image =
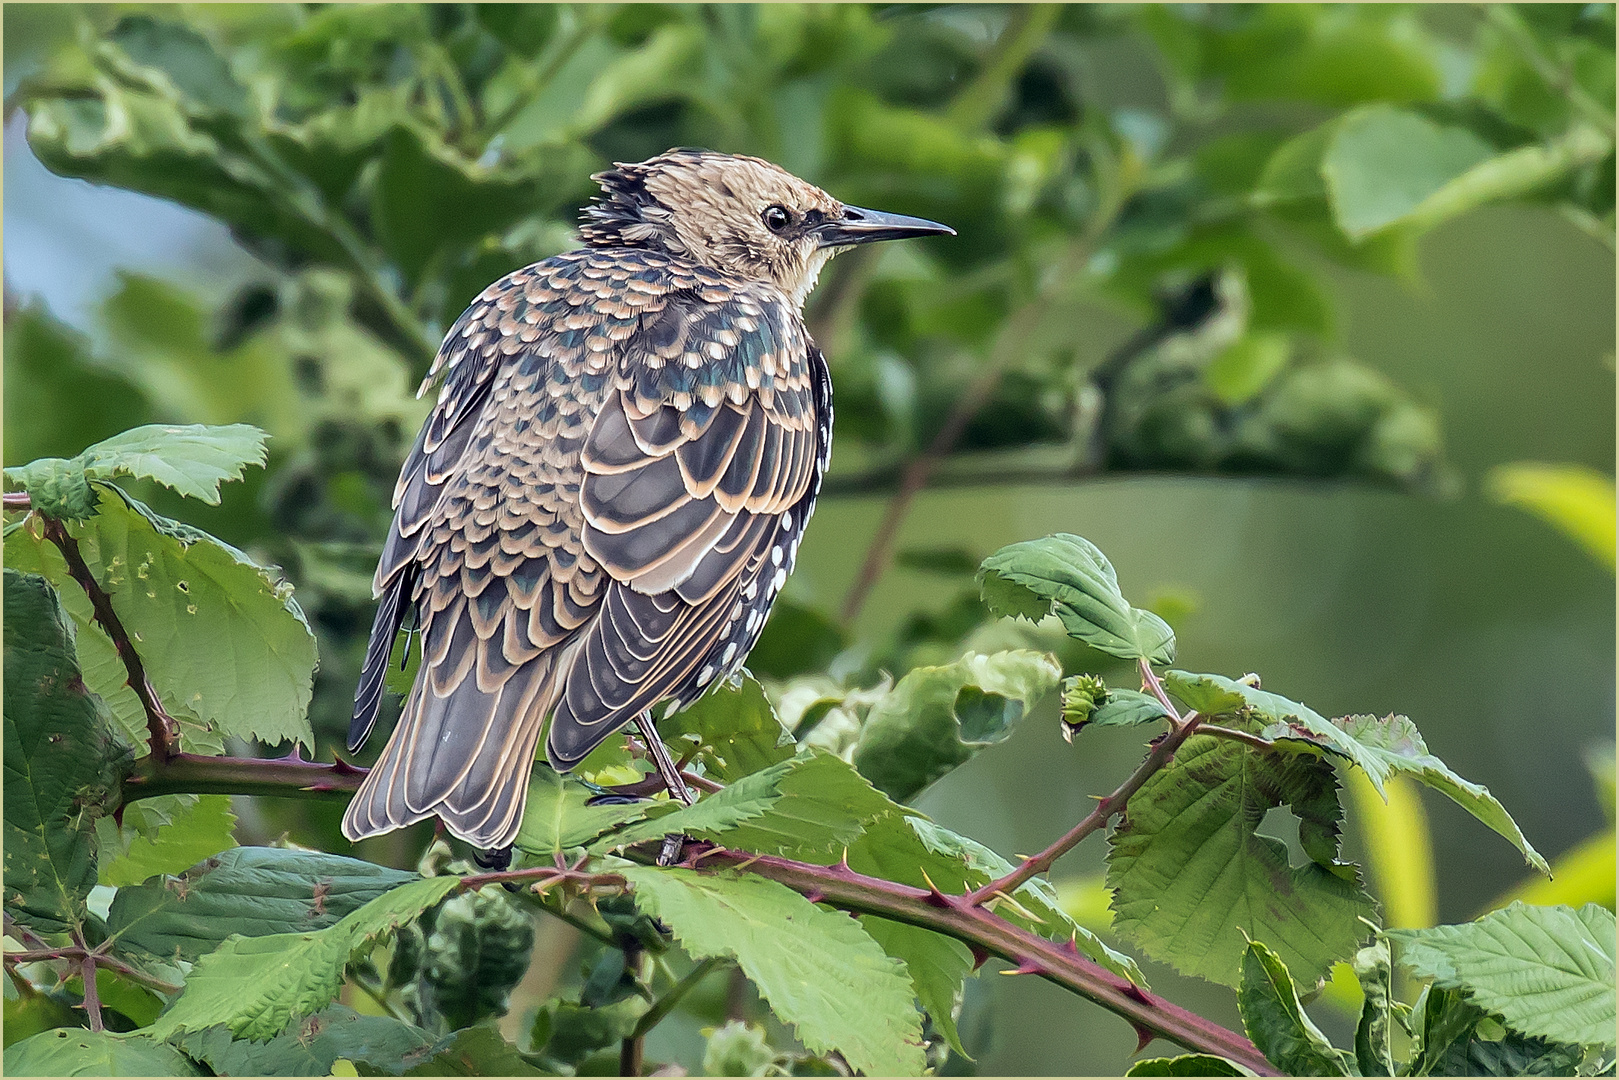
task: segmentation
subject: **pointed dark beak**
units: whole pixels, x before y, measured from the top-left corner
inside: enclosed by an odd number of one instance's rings
[[[840,247],[882,241],[903,239],[935,235],[956,235],[956,231],[948,226],[925,219],[849,206],[845,208],[840,218],[828,221],[817,227],[821,247]]]

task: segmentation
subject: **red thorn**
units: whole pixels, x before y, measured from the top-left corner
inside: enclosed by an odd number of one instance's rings
[[[1131,982],[1126,981],[1123,990],[1126,995],[1141,1004],[1151,1006],[1156,1004],[1150,996],[1138,986]]]
[[[120,829],[122,826],[122,821],[127,804],[121,804],[112,816],[116,824]]]
[[[1135,1027],[1138,1038],[1138,1042],[1135,1053],[1140,1054],[1156,1037],[1154,1033],[1143,1027]]]
[[[1070,940],[1062,945],[1061,948],[1073,957],[1078,958],[1081,956],[1076,943],[1077,935],[1071,935]]]
[[[301,745],[298,741],[294,740],[290,750],[281,760],[296,763],[300,763],[304,761],[301,752]]]
[[[818,903],[824,900],[824,893],[819,890],[812,890],[811,892],[804,894],[804,898],[811,903]]]
[[[334,773],[341,775],[360,775],[366,771],[359,768],[345,761],[338,755],[334,752],[334,763],[332,767]]]
[[[978,945],[975,944],[970,946],[974,962],[972,967],[975,972],[983,966],[990,958],[991,954]]]
[[[1044,968],[1032,957],[1022,961],[1013,973],[1021,975],[1030,974],[1043,974]]]

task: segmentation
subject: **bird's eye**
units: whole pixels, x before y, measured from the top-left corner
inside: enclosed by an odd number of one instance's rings
[[[779,233],[786,229],[790,223],[791,219],[787,210],[779,205],[772,205],[765,210],[762,215],[763,222],[772,232]]]

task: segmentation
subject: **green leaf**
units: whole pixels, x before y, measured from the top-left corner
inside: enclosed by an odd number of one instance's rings
[[[747,668],[758,675],[777,680],[824,671],[848,644],[847,636],[838,623],[817,609],[779,598],[773,606],[757,642],[747,657]]]
[[[92,515],[96,499],[87,497],[89,481],[108,481],[120,476],[155,480],[183,495],[218,505],[220,482],[240,478],[245,464],[264,465],[266,433],[246,423],[221,427],[148,425],[132,429],[93,445],[68,462],[52,458],[5,470],[5,479],[31,493],[38,492],[40,512],[63,519],[81,520]]]
[[[1396,1066],[1392,1056],[1391,1041],[1396,1022],[1393,1005],[1392,990],[1391,953],[1387,939],[1379,933],[1371,944],[1357,952],[1352,962],[1364,999],[1355,1037],[1355,1055],[1361,1076],[1396,1076]]]
[[[1616,505],[1614,479],[1585,466],[1518,462],[1495,467],[1487,478],[1488,490],[1495,500],[1528,511],[1557,528],[1612,571],[1615,567]]]
[[[188,977],[184,993],[149,1030],[154,1037],[166,1038],[182,1030],[199,1030],[222,1023],[239,1037],[264,1041],[281,1033],[291,1021],[322,1009],[338,995],[349,960],[381,936],[410,921],[459,886],[459,879],[453,876],[419,879],[376,898],[327,929],[311,933],[228,938],[219,948],[200,959]]]
[[[1247,940],[1265,940],[1302,979],[1311,983],[1324,976],[1333,963],[1352,954],[1363,932],[1360,919],[1374,914],[1373,901],[1359,887],[1353,867],[1336,861],[1341,813],[1332,767],[1313,757],[1257,754],[1229,740],[1194,734],[1177,752],[1173,764],[1153,775],[1129,801],[1124,822],[1111,837],[1107,883],[1113,891],[1114,929],[1182,972],[1235,986]],[[1299,839],[1310,861],[1291,866],[1284,843],[1256,831],[1268,809],[1286,804],[1299,819]]]
[[[131,754],[118,738],[103,703],[86,689],[76,663],[72,625],[47,580],[6,567],[4,571],[5,734],[4,835],[4,891],[6,912],[37,930],[50,933],[81,929],[88,916],[85,899],[96,882],[96,818],[116,808],[120,778]]]
[[[1052,655],[1028,650],[1013,650],[987,655],[971,653],[950,665],[914,668],[870,709],[853,754],[854,765],[877,787],[896,800],[905,801],[986,747],[1002,741],[1038,700],[1055,688],[1062,671]]]
[[[1128,1077],[1176,1077],[1250,1076],[1256,1075],[1246,1068],[1219,1056],[1203,1054],[1187,1054],[1174,1057],[1163,1057],[1140,1060],[1131,1065],[1124,1075]]]
[[[1271,1063],[1287,1075],[1312,1076],[1346,1076],[1351,1074],[1345,1055],[1334,1047],[1303,1010],[1287,967],[1276,954],[1259,941],[1248,942],[1242,961],[1242,979],[1238,994],[1238,1006],[1246,1033]]]
[[[792,735],[783,728],[760,683],[744,673],[736,684],[721,682],[673,717],[659,722],[658,733],[668,741],[687,736],[698,743],[697,760],[718,780],[729,783],[793,756],[794,746]]]
[[[185,877],[119,888],[109,910],[108,929],[120,949],[134,949],[161,959],[194,961],[234,935],[252,937],[276,934],[301,933],[327,928],[395,888],[416,880],[418,875],[340,856],[294,849],[247,847],[230,849],[206,861]]]
[[[1510,842],[1524,855],[1527,862],[1543,873],[1550,873],[1546,862],[1529,843],[1506,810],[1485,787],[1462,779],[1440,760],[1432,756],[1417,729],[1406,716],[1392,715],[1380,719],[1369,715],[1354,715],[1335,720],[1318,728],[1319,715],[1303,710],[1311,716],[1307,721],[1297,713],[1280,718],[1278,724],[1264,733],[1279,744],[1306,742],[1348,758],[1360,766],[1385,800],[1384,783],[1392,774],[1405,774],[1444,794]]]
[[[233,831],[237,818],[231,809],[231,798],[227,795],[169,796],[143,800],[125,808],[121,826],[113,826],[108,818],[97,823],[102,843],[99,884],[114,886],[136,885],[157,874],[178,874],[220,852],[236,846]],[[154,803],[161,800],[174,810],[160,821],[153,820]]]
[[[1104,703],[1089,717],[1088,726],[1127,726],[1148,723],[1167,718],[1168,714],[1161,703],[1151,694],[1128,689],[1109,688]]]
[[[6,974],[6,994],[3,1005],[3,1040],[6,1047],[51,1029],[83,1027],[88,1021],[81,1010],[76,1010],[67,1003],[65,994],[48,993],[36,989],[22,979]],[[18,996],[12,997],[14,986]]]
[[[1425,116],[1384,103],[1353,110],[1337,123],[1320,164],[1334,215],[1341,229],[1352,238],[1359,238],[1404,220],[1448,184],[1491,157],[1491,146],[1464,128],[1441,126]]]
[[[219,1076],[327,1076],[338,1059],[364,1063],[391,1075],[397,1075],[413,1060],[435,1044],[431,1033],[391,1017],[362,1015],[343,1005],[334,1005],[304,1019],[292,1029],[265,1042],[234,1038],[224,1025],[183,1034],[174,1041],[193,1060],[207,1064]]]
[[[182,495],[216,505],[220,500],[219,483],[241,478],[244,466],[266,464],[266,433],[249,424],[211,426],[201,424],[181,426],[151,425],[135,428],[89,447],[80,456],[90,480],[108,480],[122,475],[155,480]]]
[[[903,963],[912,982],[918,1002],[955,1053],[972,1060],[961,1044],[954,1013],[960,1008],[964,982],[974,965],[972,953],[962,942],[933,931],[873,916],[860,917],[861,925],[887,954]]]
[[[806,1048],[819,1054],[838,1049],[854,1068],[871,1075],[918,1075],[924,1067],[920,1021],[912,1002],[913,990],[902,969],[848,915],[822,910],[783,885],[763,878],[704,874],[686,870],[631,867],[622,871],[633,887],[637,906],[667,924],[685,949],[695,957],[728,956],[736,961],[782,1021],[791,1025]]]
[[[1502,1017],[1509,1026],[1523,1034],[1564,1043],[1612,1046],[1615,1042],[1615,926],[1613,913],[1592,903],[1576,911],[1568,907],[1535,907],[1516,903],[1471,923],[1420,930],[1390,930],[1386,936],[1401,944],[1399,963],[1438,986],[1465,991],[1474,1005]]]
[[[586,1005],[566,999],[547,1002],[537,1012],[531,1034],[534,1047],[547,1062],[574,1067],[593,1054],[609,1047],[615,1047],[631,1034],[650,1007],[646,1001],[631,992],[615,1001]]]
[[[541,761],[532,767],[527,804],[515,843],[523,851],[544,858],[584,845],[614,827],[644,816],[651,804],[633,802],[587,806],[586,802],[596,793],[577,780],[560,775]]]
[[[4,1071],[11,1076],[78,1076],[101,1077],[136,1076],[197,1076],[203,1074],[191,1061],[174,1048],[143,1034],[96,1033],[77,1029],[57,1029],[39,1034],[7,1047],[4,1052]]]
[[[1414,1010],[1419,1015],[1418,1038],[1413,1039],[1413,1060],[1404,1068],[1409,1075],[1454,1076],[1574,1076],[1586,1053],[1578,1046],[1555,1043],[1510,1031],[1467,1000],[1460,992],[1431,987],[1424,989]]]
[[[1128,660],[1144,659],[1161,664],[1171,662],[1174,652],[1174,634],[1167,624],[1151,612],[1131,607],[1121,594],[1113,566],[1091,542],[1071,534],[1058,534],[1039,540],[1020,542],[1001,549],[983,562],[979,580],[984,600],[996,615],[1017,615],[1037,620],[1049,612],[1057,614],[1069,635],[1109,654]]]
[[[705,795],[695,805],[637,822],[596,842],[593,851],[619,850],[630,844],[676,832],[718,841],[733,849],[803,858],[836,855],[860,836],[865,824],[897,808],[844,761],[817,747],[734,783],[718,792]]]
[[[537,1068],[495,1029],[487,1026],[477,1026],[456,1031],[442,1038],[427,1051],[415,1051],[404,1058],[403,1076],[528,1076],[551,1075]],[[363,1075],[381,1075],[361,1063],[356,1063],[364,1069]]]
[[[1204,369],[1203,379],[1219,400],[1227,406],[1240,405],[1254,398],[1287,366],[1292,354],[1291,340],[1284,334],[1262,332],[1245,335],[1223,351]]]
[[[306,716],[316,658],[315,637],[287,586],[239,551],[202,532],[158,515],[110,485],[96,484],[100,499],[95,517],[69,527],[91,572],[111,597],[115,611],[139,649],[153,685],[170,712],[192,714],[216,731],[275,744],[291,739],[312,747],[313,739]],[[74,588],[60,560],[35,550],[46,543],[26,527],[6,538],[6,562],[22,561],[41,566],[61,588]]]
[[[1207,717],[1215,717],[1234,713],[1250,703],[1244,691],[1254,688],[1215,675],[1195,674],[1177,670],[1165,672],[1162,680],[1166,690],[1189,708]]]

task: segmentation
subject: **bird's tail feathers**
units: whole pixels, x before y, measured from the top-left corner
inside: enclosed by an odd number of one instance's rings
[[[530,770],[546,717],[552,710],[578,647],[573,642],[516,668],[493,690],[482,689],[475,666],[447,687],[436,687],[435,671],[426,667],[419,675],[386,748],[346,810],[341,827],[350,841],[391,831],[437,815],[453,835],[479,848],[501,848],[513,843],[526,801]],[[452,654],[441,661],[456,666]]]

